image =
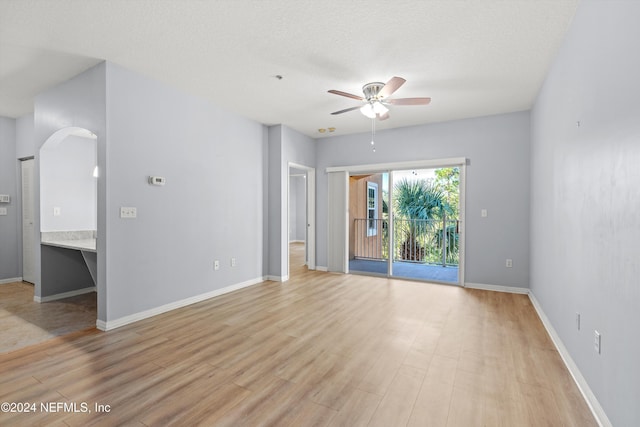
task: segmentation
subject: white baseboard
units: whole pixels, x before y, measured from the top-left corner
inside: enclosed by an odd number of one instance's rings
[[[535,297],[531,290],[527,288],[513,287],[472,283],[465,283],[465,287],[476,289],[522,294],[527,294],[544,326],[552,340],[564,363],[599,425],[602,427],[612,427],[611,423],[603,409],[599,403],[579,369],[571,357],[568,351]]]
[[[0,285],[5,284],[17,282],[21,282],[22,281],[22,277],[16,277],[14,278],[0,279]]]
[[[568,351],[546,315],[532,292],[529,292],[529,297],[538,315],[547,331],[566,366],[594,416],[601,427],[612,427],[612,424],[575,363],[571,357]]]
[[[267,276],[266,275],[266,280],[270,281],[281,282],[285,282],[289,280],[289,275],[282,276],[278,276],[271,275]]]
[[[261,277],[233,285],[177,301],[120,318],[108,321],[96,320],[96,328],[103,331],[109,331],[128,324],[151,317],[196,303],[218,296],[244,288],[264,282],[265,278]]]
[[[328,267],[326,266],[319,266],[317,265],[315,269],[315,270],[320,271],[326,272],[328,271]]]
[[[467,282],[463,285],[468,288],[476,289],[493,291],[510,293],[521,294],[529,294],[529,288],[513,287],[505,286],[474,283]]]
[[[42,303],[57,300],[63,299],[96,291],[96,286],[91,286],[93,287],[88,287],[80,289],[62,293],[52,295],[43,297],[34,296],[34,301],[38,303]]]

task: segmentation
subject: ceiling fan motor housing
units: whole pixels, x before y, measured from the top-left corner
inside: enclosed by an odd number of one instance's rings
[[[385,85],[385,83],[379,82],[372,82],[364,85],[362,89],[364,95],[366,100],[369,101],[376,100],[377,96],[380,91]]]

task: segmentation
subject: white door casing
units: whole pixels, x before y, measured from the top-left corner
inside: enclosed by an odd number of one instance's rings
[[[34,214],[34,194],[33,190],[34,170],[34,159],[29,159],[21,162],[21,180],[22,202],[22,232],[23,266],[22,277],[24,281],[35,283],[36,268],[35,257],[35,249],[34,245],[35,241]]]
[[[304,165],[288,162],[289,170],[292,168],[305,170],[306,174],[306,189],[305,193],[306,201],[306,239],[305,244],[307,265],[309,270],[316,270],[316,258],[315,241],[316,237],[315,214],[316,197],[315,192],[315,168],[309,167]],[[282,239],[283,245],[286,245],[286,276],[288,279],[290,270],[289,261],[289,244],[288,240],[290,230],[288,230],[290,223],[289,219],[290,207],[290,179],[287,179],[287,194],[286,225],[287,223],[286,239]]]

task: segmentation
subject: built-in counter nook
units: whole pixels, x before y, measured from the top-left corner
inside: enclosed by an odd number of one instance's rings
[[[41,233],[41,244],[46,245],[91,252],[96,252],[96,230],[85,230],[83,231],[66,231],[44,232]]]
[[[43,245],[70,250],[79,251],[90,274],[94,288],[96,285],[97,264],[96,247],[96,230],[87,230],[83,231],[41,232],[41,244]],[[86,289],[85,286],[79,289]]]
[[[40,301],[46,301],[83,293],[95,291],[97,278],[96,230],[97,226],[97,140],[94,134],[84,129],[76,128],[67,128],[53,134],[42,147],[39,154],[40,178],[40,232],[41,254],[41,292]]]

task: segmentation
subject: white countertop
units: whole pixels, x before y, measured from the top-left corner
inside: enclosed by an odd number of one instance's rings
[[[42,241],[41,243],[44,245],[54,246],[64,248],[92,252],[96,252],[96,239],[76,239],[72,240],[58,240]]]

